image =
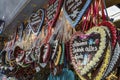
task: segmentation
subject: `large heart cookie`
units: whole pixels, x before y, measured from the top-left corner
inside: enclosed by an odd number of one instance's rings
[[[72,27],[76,27],[77,23],[78,24],[82,17],[85,12],[89,6],[92,0],[65,0],[63,9],[64,11],[64,13],[66,17],[69,21],[72,26]]]
[[[47,18],[48,24],[50,27],[54,27],[55,24],[58,18],[59,14],[61,10],[62,5],[64,0],[49,0],[49,4],[47,8]]]
[[[35,35],[38,35],[42,27],[44,21],[45,15],[45,13],[43,9],[39,9],[37,12],[32,14],[29,19],[29,24],[32,31]]]
[[[73,35],[70,41],[70,54],[72,62],[73,65],[76,72],[81,75],[85,75],[86,74],[91,70],[97,66],[102,59],[103,54],[107,46],[106,47],[107,43],[106,40],[107,36],[106,32],[103,28],[99,27],[95,27],[91,28],[88,32],[87,30],[86,34],[81,33],[77,33]]]

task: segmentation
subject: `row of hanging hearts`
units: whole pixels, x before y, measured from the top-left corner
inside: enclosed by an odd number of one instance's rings
[[[120,57],[120,53],[119,48],[120,50],[119,35],[120,37],[119,32],[113,23],[107,20],[106,14],[104,10],[105,6],[103,0],[97,0],[92,3],[91,4],[85,15],[81,18],[83,18],[79,24],[76,28],[77,32],[72,36],[72,38],[70,41],[70,54],[73,66],[76,72],[80,78],[80,79],[85,80],[98,80],[105,79],[110,75],[113,70],[118,67],[119,63],[118,64]],[[100,12],[101,10],[101,16],[100,14],[99,10]],[[77,31],[81,30],[81,32],[79,32]]]
[[[10,50],[8,51],[10,52],[4,51],[2,53],[2,65],[6,65],[1,68],[3,69],[5,74],[9,74],[12,72],[13,75],[18,74],[18,72],[23,71],[24,73],[24,69],[29,71],[26,72],[31,72],[26,74],[32,74],[37,72],[37,69],[38,65],[42,67],[43,68],[45,68],[47,64],[53,62],[55,66],[64,64],[66,58],[67,63],[72,63],[76,72],[82,80],[83,79],[93,79],[91,78],[99,79],[107,77],[112,71],[116,66],[116,64],[119,60],[120,52],[119,53],[120,44],[119,40],[115,40],[117,41],[115,46],[113,48],[112,43],[113,43],[111,37],[113,34],[110,33],[110,29],[108,26],[104,26],[100,25],[101,26],[96,26],[84,33],[80,32],[77,32],[73,34],[70,40],[70,42],[65,43],[61,43],[57,40],[56,39],[53,43],[49,43],[42,45],[39,47],[32,48],[31,50],[25,51],[18,46],[15,47],[14,51]],[[90,74],[93,76],[88,77],[88,74]],[[31,67],[31,70],[27,70],[30,69]],[[120,39],[119,37],[118,39]],[[36,68],[36,72],[35,70]],[[120,32],[119,33],[120,35]]]
[[[24,50],[19,47],[14,45],[16,41],[16,36],[8,45],[13,48],[7,48],[1,52],[2,58],[2,65],[6,65],[1,67],[3,69],[3,73],[10,74],[8,73],[16,74],[16,75],[22,71],[26,74],[28,75],[27,71],[28,71],[30,75],[38,71],[39,71],[38,66],[38,65],[42,67],[43,68],[49,63],[53,62],[55,66],[65,63],[65,58],[68,63],[72,63],[73,66],[80,79],[85,80],[94,80],[92,79],[98,80],[106,78],[117,66],[119,59],[120,52],[119,51],[119,44],[120,46],[119,37],[119,32],[114,25],[114,24],[107,20],[104,10],[105,6],[103,2],[103,0],[94,0],[96,1],[89,0],[85,1],[79,0],[66,0],[64,1],[63,10],[66,17],[69,21],[71,25],[77,32],[74,33],[71,37],[70,42],[64,42],[64,43],[58,40],[54,40],[50,43],[49,40],[52,35],[51,31],[51,27],[54,27],[56,22],[58,19],[62,6],[63,0],[49,0],[49,4],[47,10],[47,16],[46,20],[48,27],[48,32],[47,36],[43,42],[40,46],[36,46],[28,50]],[[29,19],[27,28],[30,34],[30,29],[37,37],[42,29],[42,27],[44,22],[45,14],[43,9],[39,9],[37,12],[32,14]],[[19,29],[21,30],[17,30],[18,34],[21,34],[18,37],[21,41],[23,28]],[[101,16],[99,12],[99,11],[101,11]],[[58,30],[59,32],[59,27]],[[27,69],[29,68],[30,70]]]

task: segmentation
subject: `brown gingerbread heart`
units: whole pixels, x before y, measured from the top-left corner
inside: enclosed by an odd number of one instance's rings
[[[72,37],[70,41],[70,54],[72,62],[73,65],[75,70],[78,74],[82,76],[85,75],[94,68],[96,68],[99,64],[100,60],[101,61],[104,54],[105,49],[106,51],[107,45],[107,37],[108,35],[106,33],[105,29],[104,29],[101,27],[94,27],[92,28],[84,34],[85,33],[75,33]]]

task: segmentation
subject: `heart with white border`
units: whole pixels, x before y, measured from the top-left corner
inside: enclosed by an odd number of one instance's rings
[[[76,72],[81,75],[85,75],[91,70],[97,66],[98,66],[100,61],[101,61],[106,50],[108,44],[106,40],[107,40],[108,35],[107,35],[105,30],[103,28],[99,27],[94,27],[92,28],[84,34],[80,32],[75,33],[72,37],[70,41],[70,55],[72,62],[73,65]]]
[[[78,24],[82,17],[85,12],[89,6],[92,0],[65,0],[63,8],[64,12],[65,15],[68,20],[72,26],[72,27],[76,27],[77,23]]]
[[[45,14],[44,10],[43,9],[39,9],[37,12],[32,14],[29,19],[29,25],[32,31],[35,35],[38,35],[41,29],[44,22]]]

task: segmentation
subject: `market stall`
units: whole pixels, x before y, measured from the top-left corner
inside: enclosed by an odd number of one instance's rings
[[[0,56],[0,71],[1,79],[5,80],[9,79],[18,80],[119,80],[120,76],[120,70],[119,66],[120,56],[120,29],[117,23],[117,27],[108,15],[107,7],[120,2],[119,0],[113,3],[111,1],[100,0],[48,0],[47,4],[46,2],[40,9],[37,5],[28,6],[32,3],[30,2],[24,9],[14,20],[13,18],[13,23],[8,24],[5,29],[2,33],[8,37],[8,40],[4,41],[4,46],[2,45]],[[26,8],[30,10],[30,6],[34,11],[28,12],[29,16],[28,15],[23,18],[23,14]],[[10,30],[10,26],[11,28],[13,30]]]

